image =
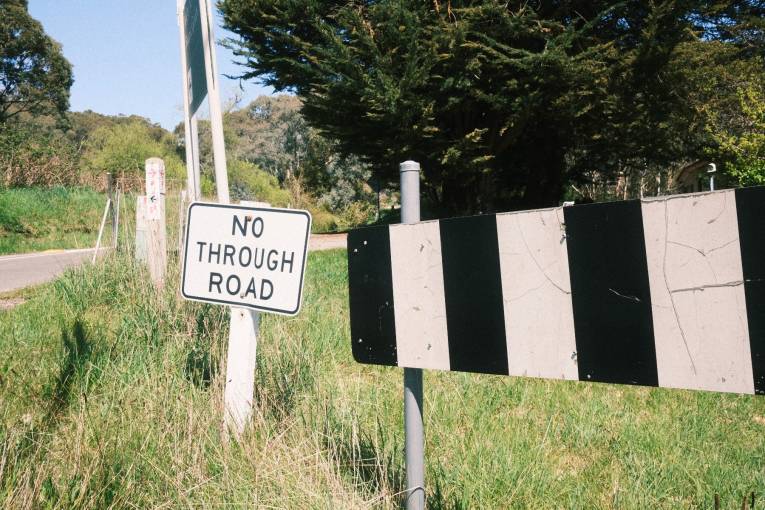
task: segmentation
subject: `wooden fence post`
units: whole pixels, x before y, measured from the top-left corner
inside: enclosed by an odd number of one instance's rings
[[[146,195],[137,196],[136,209],[136,223],[135,246],[135,259],[140,262],[146,262],[148,259],[148,224],[146,216]]]
[[[147,221],[148,227],[147,231],[148,259],[149,271],[153,281],[158,288],[163,286],[166,273],[167,261],[166,217],[165,212],[165,197],[163,196],[159,199],[160,219],[150,219]]]
[[[166,215],[165,206],[165,171],[164,162],[159,158],[148,158],[145,163],[146,179],[146,206],[148,259],[149,271],[152,279],[156,286],[160,288],[164,285],[167,263]]]

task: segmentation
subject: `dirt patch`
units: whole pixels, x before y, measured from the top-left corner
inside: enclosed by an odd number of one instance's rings
[[[0,311],[9,310],[25,302],[26,300],[22,298],[0,298]]]
[[[347,248],[347,234],[343,233],[341,234],[315,234],[311,235],[309,243],[309,250],[323,250],[337,248]]]

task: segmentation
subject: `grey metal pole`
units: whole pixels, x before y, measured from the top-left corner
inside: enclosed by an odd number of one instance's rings
[[[424,510],[425,506],[424,471],[424,433],[422,407],[423,399],[422,369],[404,368],[404,413],[406,470],[407,477],[406,506],[407,510]],[[401,218],[401,223],[415,223],[420,221],[420,164],[413,161],[406,161],[400,164]]]
[[[216,49],[211,20],[214,20],[212,9],[212,3],[208,0],[200,0],[200,10],[202,17],[202,35],[205,52],[206,69],[210,123],[212,138],[216,190],[219,203],[228,204],[230,199],[223,126],[223,116],[220,99],[219,78],[216,55]]]
[[[188,65],[186,51],[185,17],[184,6],[182,0],[178,0],[177,5],[177,14],[179,30],[183,84],[184,131],[187,177],[187,189],[190,202],[199,200],[201,196],[199,189],[199,165],[198,158],[195,157],[195,152],[198,152],[198,137],[196,129],[196,122],[195,113],[191,112],[190,106]],[[183,228],[181,228],[179,237],[183,238]]]

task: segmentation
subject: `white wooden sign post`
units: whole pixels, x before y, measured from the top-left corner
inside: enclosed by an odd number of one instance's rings
[[[136,222],[135,245],[135,260],[141,262],[146,262],[148,257],[147,253],[148,251],[148,224],[146,216],[147,203],[145,194],[137,197],[136,208]]]
[[[165,185],[165,168],[163,160],[159,158],[148,158],[145,163],[145,187],[147,199],[147,206],[146,217],[150,220],[157,220],[161,218],[161,207],[160,203],[166,192]]]
[[[146,195],[137,196],[136,214],[135,259],[147,263],[152,280],[156,286],[161,288],[164,284],[167,265],[167,245],[165,199],[165,171],[164,162],[159,158],[148,158],[145,163],[145,181]]]
[[[226,406],[224,420],[228,429],[240,433],[249,421],[252,411],[259,311],[290,315],[296,315],[300,309],[311,218],[307,211],[269,208],[263,204],[239,206],[197,202],[190,205],[187,217],[181,289],[182,295],[187,299],[232,306],[226,380],[224,395]]]
[[[254,401],[254,390],[257,353],[257,336],[259,332],[260,318],[260,312],[246,308],[231,307],[229,344],[226,366],[226,382],[224,390],[224,402],[228,403],[225,410],[224,421],[224,426],[226,430],[242,431],[250,420]],[[263,208],[271,205],[263,202],[244,202],[240,205]]]
[[[164,284],[167,266],[167,245],[165,199],[165,169],[164,162],[159,158],[148,158],[145,163],[146,194],[145,201],[145,214],[147,230],[147,250],[149,271],[153,282],[156,286],[161,288]]]
[[[217,195],[219,204],[229,204],[229,194],[218,73],[214,44],[213,28],[209,21],[214,19],[211,2],[207,0],[178,0],[178,11],[181,42],[181,57],[183,69],[185,128],[188,187],[191,200],[200,200],[199,158],[197,124],[197,112],[205,97],[208,97]],[[248,360],[236,370],[232,363],[227,366],[226,385],[224,396],[226,430],[231,430],[237,435],[242,432],[251,413],[252,403],[252,389],[242,392],[239,388],[251,388],[254,381],[255,353],[258,325],[257,308],[252,302],[248,304],[224,300],[227,304],[242,305],[232,309],[227,359]],[[192,212],[205,211],[216,215],[199,203],[192,203],[187,217],[186,248],[190,250],[189,235],[196,235],[197,231],[191,232]],[[189,293],[199,290],[189,281]],[[196,269],[189,270],[184,264],[185,275],[195,273]],[[265,287],[254,295],[261,296],[268,291]],[[263,297],[252,298],[252,293],[245,292],[245,297],[258,300]],[[195,228],[205,222],[195,220]],[[216,226],[213,230],[225,228],[224,224]],[[204,295],[189,298],[204,300]],[[234,285],[235,279],[231,278],[229,284]]]

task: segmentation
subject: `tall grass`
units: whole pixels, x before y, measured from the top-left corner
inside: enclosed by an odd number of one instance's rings
[[[223,379],[228,322],[226,308],[182,301],[178,296],[178,268],[172,263],[167,287],[158,292],[149,284],[147,272],[121,253],[95,265],[71,271],[10,312],[0,312],[0,500],[6,508],[197,508],[224,506],[268,508],[399,508],[404,490],[401,369],[357,365],[350,357],[345,253],[337,251],[310,254],[303,311],[293,319],[264,314],[258,346],[255,411],[252,425],[240,441],[224,442],[221,428]],[[429,509],[502,508],[712,508],[713,494],[720,493],[725,508],[740,508],[743,496],[755,491],[758,508],[765,508],[765,400],[754,397],[438,372],[425,373],[426,480]]]
[[[60,248],[75,248],[92,247],[95,242],[106,199],[104,195],[88,188],[73,188],[55,187],[53,188],[20,188],[0,189],[0,254],[18,253]]]

